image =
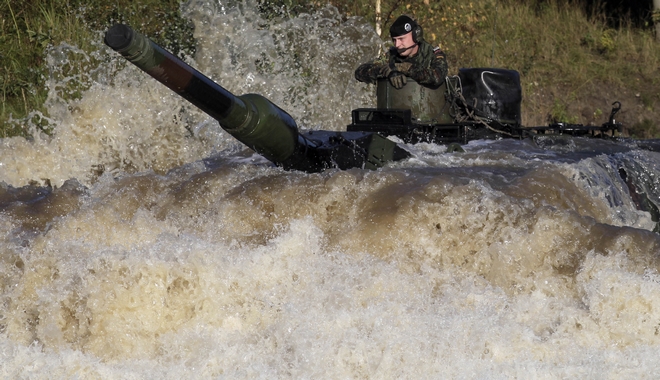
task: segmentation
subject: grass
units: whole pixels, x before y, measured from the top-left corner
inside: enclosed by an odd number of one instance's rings
[[[133,25],[140,25],[141,30],[160,39],[164,45],[176,53],[180,51],[192,52],[194,48],[191,23],[181,18],[179,12],[180,0],[116,0],[110,3],[102,0],[0,0],[0,12],[3,16],[0,26],[0,96],[3,102],[0,111],[0,138],[19,135],[28,136],[29,132],[25,129],[23,120],[35,111],[44,112],[43,105],[47,95],[45,85],[46,68],[44,59],[48,48],[64,42],[86,51],[94,49],[93,43],[98,37],[97,31],[105,29],[115,22],[126,22]],[[71,65],[79,70],[85,70],[83,63],[79,62]],[[37,124],[47,132],[47,125]]]
[[[660,117],[660,81],[654,73],[660,62],[660,51],[651,26],[636,29],[624,20],[618,20],[617,28],[609,27],[603,14],[587,14],[583,7],[569,0],[409,0],[382,0],[382,29],[386,35],[389,26],[400,13],[413,14],[424,28],[424,36],[431,43],[442,47],[447,54],[451,73],[456,73],[460,67],[503,67],[520,71],[523,90],[523,125],[543,125],[550,120],[588,124],[600,124],[607,119],[612,101],[620,100],[624,107],[617,119],[628,127],[629,134],[641,137],[659,137],[658,121]],[[181,51],[192,53],[195,47],[190,22],[181,18],[179,12],[180,0],[115,0],[111,2],[96,0],[0,0],[0,12],[3,16],[0,26],[0,94],[2,101],[0,112],[0,137],[29,134],[17,120],[25,118],[33,111],[42,111],[46,94],[43,80],[45,50],[64,41],[87,51],[94,48],[90,42],[98,38],[97,32],[118,21],[135,25],[176,54]],[[325,1],[311,2],[300,0],[257,0],[264,16],[279,16],[284,6],[293,14],[326,5]],[[375,25],[374,0],[329,0],[346,16],[360,16]]]

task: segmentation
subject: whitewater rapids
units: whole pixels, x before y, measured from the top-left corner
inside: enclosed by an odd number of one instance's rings
[[[446,153],[446,146],[423,144],[405,146],[414,156],[376,171],[358,169],[311,174],[284,171],[245,149],[214,122],[100,44],[96,68],[77,77],[61,77],[72,54],[87,54],[64,44],[50,51],[51,93],[48,104],[53,136],[35,134],[35,139],[4,138],[0,144],[0,378],[60,379],[305,378],[654,378],[660,370],[657,353],[660,348],[660,237],[653,214],[639,205],[660,203],[660,153],[639,149],[630,144],[576,139],[478,141],[465,146],[465,153]],[[199,46],[191,64],[235,94],[260,93],[292,114],[301,128],[344,130],[352,109],[374,105],[374,89],[352,79],[354,67],[378,53],[380,41],[368,24],[360,19],[343,20],[331,7],[315,14],[265,22],[248,1],[237,8],[202,0],[189,2],[182,12],[194,22]],[[72,80],[87,83],[81,99],[66,101],[60,92]]]

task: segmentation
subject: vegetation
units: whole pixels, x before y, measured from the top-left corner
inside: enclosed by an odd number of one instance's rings
[[[42,110],[47,93],[44,84],[46,48],[65,42],[89,52],[94,48],[92,43],[98,40],[98,30],[103,30],[115,22],[126,22],[133,25],[139,25],[141,29],[176,53],[183,51],[192,52],[194,45],[192,34],[193,28],[190,22],[181,18],[179,11],[180,0],[115,0],[110,3],[100,0],[0,0],[0,13],[2,17],[0,28],[0,94],[2,101],[0,112],[0,137],[28,134],[23,128],[24,123],[10,121],[25,119],[32,110]],[[82,64],[77,66],[79,71],[85,69]],[[71,95],[78,95],[74,90]]]
[[[653,74],[660,62],[660,54],[651,24],[619,18],[615,24],[603,14],[568,0],[382,0],[382,29],[386,35],[390,24],[401,13],[413,14],[424,28],[424,36],[431,43],[441,46],[448,56],[451,73],[456,73],[460,67],[503,67],[520,71],[523,88],[523,125],[542,125],[551,120],[599,125],[607,119],[612,101],[620,100],[624,107],[616,119],[625,123],[631,136],[646,138],[660,136],[658,125],[660,118],[660,79]],[[27,117],[30,111],[41,109],[46,95],[43,81],[45,48],[65,42],[85,50],[93,49],[91,42],[98,39],[98,30],[103,30],[113,22],[124,21],[134,25],[174,52],[193,52],[192,24],[179,15],[180,0],[116,0],[112,2],[93,0],[0,0],[0,62],[2,106],[0,110],[0,137],[26,134],[19,123],[10,121]],[[308,11],[327,4],[326,0],[311,2],[300,0],[258,0],[261,10],[267,18],[279,14],[284,7],[291,13]],[[374,0],[328,0],[346,16],[360,16],[375,24]]]

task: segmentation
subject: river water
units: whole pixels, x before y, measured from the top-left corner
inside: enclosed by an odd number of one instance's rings
[[[172,379],[203,378],[655,378],[660,368],[657,353],[660,348],[660,236],[651,204],[660,205],[660,153],[637,148],[634,144],[575,139],[476,141],[465,146],[465,153],[446,153],[447,147],[429,144],[403,145],[414,157],[372,172],[358,169],[311,174],[284,171],[240,146],[213,121],[105,47],[88,57],[92,67],[72,77],[70,56],[83,53],[71,45],[51,48],[49,113],[54,135],[0,139],[0,378]],[[294,18],[263,20],[249,2],[237,7],[202,0],[188,2],[183,11],[195,24],[199,47],[191,64],[234,93],[261,93],[292,114],[302,129],[344,130],[352,109],[374,104],[374,89],[352,79],[354,67],[378,53],[378,37],[362,20],[343,20],[331,9]],[[63,93],[74,83],[86,83],[80,99],[65,101]]]

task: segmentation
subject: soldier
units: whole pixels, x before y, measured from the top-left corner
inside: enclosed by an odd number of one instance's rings
[[[443,84],[448,71],[445,53],[438,47],[433,47],[423,39],[422,28],[410,16],[402,15],[390,26],[390,35],[394,44],[387,55],[378,58],[371,62],[360,65],[355,72],[355,77],[358,81],[375,84],[378,79],[387,78],[395,88],[400,89],[406,84],[406,77],[410,77],[421,85],[432,88],[437,88]]]

